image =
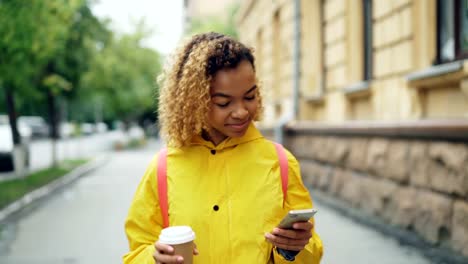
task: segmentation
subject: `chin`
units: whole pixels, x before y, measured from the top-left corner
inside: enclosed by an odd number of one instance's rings
[[[241,137],[245,135],[247,131],[247,129],[243,130],[245,131],[231,132],[230,131],[229,136],[233,138],[236,138]]]

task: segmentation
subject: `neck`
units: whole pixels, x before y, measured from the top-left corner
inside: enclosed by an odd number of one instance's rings
[[[228,137],[222,134],[217,131],[209,131],[203,130],[201,134],[202,138],[206,140],[211,142],[216,146],[226,139]]]

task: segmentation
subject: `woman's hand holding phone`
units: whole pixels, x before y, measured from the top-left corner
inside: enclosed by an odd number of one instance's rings
[[[313,224],[310,222],[297,222],[293,224],[293,229],[284,229],[277,227],[273,229],[271,233],[266,233],[265,238],[271,243],[278,248],[295,251],[302,251],[309,242],[309,240],[312,236],[312,232]]]
[[[266,233],[265,237],[267,240],[278,248],[295,251],[301,251],[309,242],[309,240],[312,236],[313,223],[307,221],[314,216],[317,211],[311,208],[312,209],[297,210],[293,210],[288,213],[282,220],[277,227],[273,229],[272,233]]]

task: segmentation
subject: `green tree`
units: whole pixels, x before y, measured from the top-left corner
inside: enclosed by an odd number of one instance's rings
[[[89,2],[85,0],[79,0],[77,8],[75,10],[71,19],[67,25],[67,33],[61,44],[56,48],[54,56],[50,57],[42,71],[38,80],[37,86],[45,96],[48,108],[47,110],[53,147],[53,163],[57,164],[55,143],[59,136],[58,127],[60,119],[57,99],[62,98],[65,100],[72,98],[79,92],[78,88],[82,77],[89,69],[90,62],[96,51],[97,47],[104,46],[110,34],[106,27],[91,11]]]
[[[149,32],[146,28],[144,23],[140,22],[136,27],[135,33],[115,36],[111,42],[96,55],[91,68],[83,78],[82,89],[88,91],[81,94],[83,102],[90,101],[94,103],[93,107],[81,105],[80,109],[84,109],[91,116],[96,107],[103,113],[103,118],[108,120],[117,119],[121,119],[125,121],[134,120],[148,110],[153,111],[156,109],[154,105],[155,93],[157,89],[155,78],[158,73],[161,69],[161,62],[159,54],[155,51],[142,45],[145,38],[149,36]]]
[[[196,34],[212,31],[228,35],[237,39],[238,35],[237,27],[235,21],[236,15],[239,9],[239,4],[234,4],[227,7],[225,11],[227,16],[216,15],[200,17],[193,18],[190,22],[187,34],[191,35]]]
[[[38,96],[38,92],[34,86],[40,74],[40,70],[47,64],[48,59],[52,56],[63,41],[67,32],[67,27],[65,26],[72,16],[77,0],[63,1],[59,0],[39,1],[11,0],[9,1],[0,1],[0,36],[0,54],[0,86],[4,91],[4,97],[10,121],[15,149],[16,156],[21,156],[21,139],[18,132],[16,121],[18,115],[15,103],[15,96]]]

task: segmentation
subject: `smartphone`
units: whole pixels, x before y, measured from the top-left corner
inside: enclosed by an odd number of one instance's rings
[[[318,210],[310,208],[312,209],[292,210],[288,212],[288,213],[282,220],[279,224],[278,227],[285,229],[292,229],[293,224],[297,222],[304,222],[309,221],[309,219],[313,217],[317,212],[317,211]]]

